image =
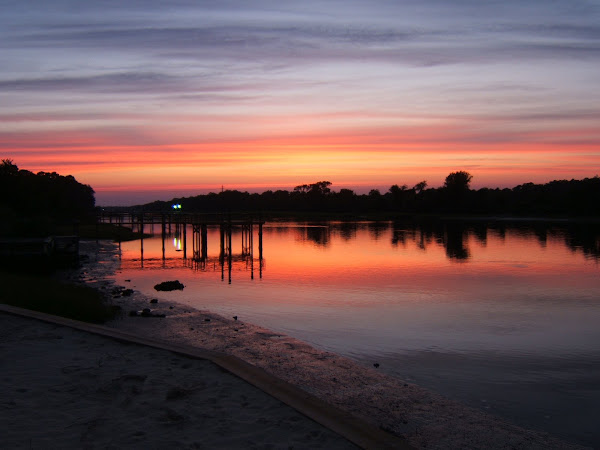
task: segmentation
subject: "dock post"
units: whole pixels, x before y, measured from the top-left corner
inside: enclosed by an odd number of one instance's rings
[[[198,254],[198,244],[197,235],[198,229],[197,225],[192,225],[192,259],[197,262]]]
[[[254,265],[253,248],[254,250],[253,243],[253,225],[252,220],[249,225],[250,229],[249,239],[250,239],[249,245],[250,249],[251,270],[251,280],[255,279],[254,278]]]
[[[144,246],[143,248],[144,243],[143,224],[143,212],[140,216],[140,258],[141,266],[143,269],[144,253]]]
[[[225,253],[225,232],[224,225],[223,222],[220,226],[220,258],[222,264],[224,259]]]
[[[187,225],[185,219],[183,221],[182,227],[183,225],[183,259],[187,259]]]
[[[228,281],[230,285],[231,284],[232,278],[232,232],[231,224],[229,224],[228,229],[228,273],[229,277]]]
[[[220,248],[219,255],[219,261],[221,268],[221,279],[223,282],[224,278],[224,274],[225,254],[225,237],[224,232],[225,234],[224,224],[225,223],[221,222],[220,227],[220,231],[219,244]]]
[[[162,231],[161,229],[162,245],[162,256],[163,262],[165,259],[165,246],[166,230],[165,217],[166,216],[162,215],[161,220],[161,225]]]
[[[259,222],[258,227],[258,257],[262,262],[262,224],[263,223]]]
[[[201,249],[202,253],[201,257],[202,261],[206,261],[207,259],[207,225],[202,223],[201,228]]]

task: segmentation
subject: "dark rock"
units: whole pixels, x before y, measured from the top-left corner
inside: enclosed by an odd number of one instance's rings
[[[169,306],[169,310],[170,308],[172,311],[173,307],[174,306]]]
[[[238,320],[238,316],[233,316],[233,318],[236,322]]]
[[[158,291],[165,291],[182,290],[184,289],[184,285],[177,280],[172,280],[174,281],[168,281],[160,283],[154,286],[154,289]]]
[[[376,368],[377,368],[381,365],[379,363],[375,363],[372,365]]]
[[[131,310],[128,315],[131,317],[133,317],[138,316],[138,312],[133,310]]]
[[[144,308],[141,313],[141,316],[146,317],[152,316],[151,315],[151,310],[148,308]]]
[[[123,296],[130,296],[132,295],[134,291],[131,289],[126,289],[121,292],[122,297]]]
[[[158,299],[151,299],[150,302],[151,304],[155,304],[158,303]]]
[[[205,322],[209,322],[212,320],[209,318],[205,318],[204,320]]]
[[[127,279],[123,281],[127,282],[131,282],[131,280],[129,279]]]

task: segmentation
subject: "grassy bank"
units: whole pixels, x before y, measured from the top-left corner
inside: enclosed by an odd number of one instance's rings
[[[92,323],[102,323],[115,317],[116,311],[112,306],[105,304],[101,295],[95,289],[85,286],[64,283],[47,276],[0,272],[0,302],[14,306]]]

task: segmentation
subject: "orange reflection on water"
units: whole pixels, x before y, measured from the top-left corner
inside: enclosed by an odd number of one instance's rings
[[[562,232],[542,232],[538,230],[470,228],[459,225],[424,227],[403,227],[388,223],[329,223],[320,225],[284,224],[264,226],[262,262],[258,250],[258,238],[255,231],[253,254],[244,254],[241,230],[232,232],[232,280],[234,284],[252,277],[286,289],[311,289],[318,286],[329,289],[380,290],[390,292],[464,292],[465,299],[477,300],[478,296],[487,297],[491,291],[502,292],[503,286],[552,289],[597,287],[598,264],[595,258],[587,258],[583,248],[566,245],[569,240]],[[221,255],[219,229],[209,227],[208,236],[207,263],[199,266],[189,263],[193,257],[191,228],[187,230],[185,242],[181,233],[176,236],[170,235],[164,247],[160,235],[143,241],[143,255],[146,265],[141,264],[141,243],[124,243],[122,257],[129,267],[154,267],[177,269],[178,277],[211,277],[210,273],[223,273],[229,269],[229,260]],[[256,301],[263,303],[281,302],[281,292],[277,296],[263,295]],[[307,295],[302,302],[320,301]],[[147,277],[157,276],[148,272]]]
[[[492,234],[483,242],[474,235],[467,236],[461,244],[468,256],[464,259],[451,258],[458,252],[449,252],[445,243],[430,237],[423,239],[418,235],[411,235],[400,244],[393,245],[393,231],[389,230],[374,241],[367,231],[358,231],[351,242],[332,238],[333,243],[325,248],[310,241],[292,251],[283,245],[273,243],[269,248],[268,255],[283,263],[272,269],[277,273],[269,272],[269,277],[277,277],[282,282],[297,283],[299,278],[303,283],[350,288],[385,290],[417,293],[425,291],[446,292],[463,292],[463,298],[475,300],[488,297],[494,291],[501,292],[507,286],[525,285],[530,290],[532,285],[542,286],[545,290],[553,287],[564,288],[570,286],[597,286],[598,265],[585,263],[581,254],[576,255],[558,240],[551,239],[543,246],[535,238],[509,234],[503,238]]]

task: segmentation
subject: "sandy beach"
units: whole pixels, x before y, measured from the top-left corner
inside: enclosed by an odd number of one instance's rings
[[[28,447],[52,435],[58,426],[67,447],[145,447],[166,448],[351,448],[352,444],[292,410],[276,412],[274,405],[249,410],[250,405],[267,404],[268,395],[204,361],[182,359],[161,351],[118,344],[119,350],[95,336],[82,336],[72,330],[31,323],[26,326],[2,315],[2,360],[16,372],[9,376],[3,368],[6,392],[3,412],[10,421],[10,448]],[[70,274],[72,279],[87,283],[103,291],[124,313],[108,327],[142,337],[233,356],[299,389],[368,425],[385,431],[416,448],[498,448],[537,449],[582,447],[561,441],[545,433],[525,429],[417,386],[389,376],[338,355],[318,350],[301,341],[251,324],[173,303],[154,302],[135,291],[131,297],[114,295],[122,288],[113,285],[109,275],[118,265],[113,243],[103,243],[97,248],[88,244],[89,256],[78,272]],[[38,411],[36,401],[47,396],[49,417]],[[129,316],[128,311],[139,311],[149,307],[157,317]],[[201,429],[209,429],[217,435],[203,437],[194,424],[204,421]],[[215,409],[225,411],[226,420],[215,418]],[[68,412],[61,405],[73,404],[75,411]],[[74,351],[62,350],[70,345],[82,346]],[[31,371],[35,377],[26,383],[24,377]],[[49,377],[53,370],[63,379]],[[59,392],[67,398],[53,400]],[[56,407],[64,417],[51,413]],[[83,393],[91,393],[82,405]],[[218,441],[224,434],[229,441]]]
[[[309,419],[300,413],[209,361],[189,358],[146,346],[125,343],[66,327],[8,314],[0,314],[2,369],[1,387],[3,435],[0,440],[2,448],[146,448],[309,448],[350,449],[356,447],[342,437]]]

